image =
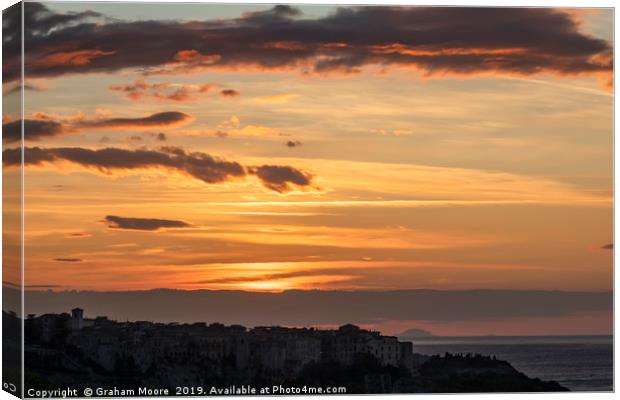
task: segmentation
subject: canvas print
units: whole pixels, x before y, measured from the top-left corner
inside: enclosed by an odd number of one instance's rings
[[[26,1],[3,10],[3,390],[19,397],[91,397],[613,391],[613,12],[612,8],[432,7],[406,5],[355,5]]]

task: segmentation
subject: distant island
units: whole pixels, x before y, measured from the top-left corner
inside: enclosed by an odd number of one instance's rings
[[[429,331],[422,329],[416,328],[412,328],[400,333],[396,335],[399,338],[405,339],[428,338],[435,337],[435,335]]]
[[[248,328],[238,325],[196,323],[186,324],[151,322],[147,321],[119,322],[103,317],[85,318],[83,309],[75,308],[70,313],[30,315],[25,319],[25,388],[36,390],[65,386],[80,390],[86,387],[135,390],[151,387],[167,387],[170,391],[165,394],[175,395],[175,388],[187,386],[210,388],[243,387],[247,389],[265,387],[298,388],[309,387],[340,388],[343,393],[443,393],[476,392],[543,392],[568,390],[556,383],[528,377],[511,366],[508,362],[474,354],[449,354],[429,356],[414,353],[412,344],[349,324],[333,330],[271,326]],[[19,320],[14,314],[3,312],[4,327],[19,324]],[[292,392],[274,394],[305,394]]]

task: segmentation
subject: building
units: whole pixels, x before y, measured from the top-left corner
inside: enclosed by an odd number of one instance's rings
[[[104,317],[85,319],[82,308],[74,308],[70,314],[46,314],[39,316],[31,316],[27,319],[29,339],[33,344],[43,344],[53,341],[63,341],[81,350],[85,356],[109,372],[130,365],[142,372],[148,371],[154,365],[178,362],[217,369],[228,366],[237,369],[260,368],[290,375],[296,374],[306,365],[323,360],[335,360],[344,365],[351,365],[364,356],[372,355],[384,366],[403,366],[411,369],[413,365],[413,344],[399,342],[396,337],[382,335],[378,332],[365,330],[352,324],[345,325],[336,330],[318,330],[305,328],[257,327],[249,330],[239,325],[227,326],[217,323],[167,324],[144,321],[119,323]],[[380,388],[386,383],[378,377],[371,377],[367,385]]]
[[[73,331],[77,331],[81,330],[84,326],[84,322],[83,315],[84,310],[80,308],[75,308],[71,310],[71,330]]]

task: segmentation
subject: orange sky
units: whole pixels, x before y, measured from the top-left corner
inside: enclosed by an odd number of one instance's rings
[[[106,48],[35,53],[27,62],[26,118],[47,127],[46,133],[26,141],[24,146],[42,148],[48,159],[25,167],[25,284],[58,289],[117,290],[161,288],[278,291],[289,289],[469,289],[474,288],[603,291],[612,289],[612,251],[603,247],[612,243],[612,94],[603,83],[609,72],[568,72],[565,65],[548,65],[538,73],[505,70],[499,57],[545,57],[528,46],[517,48],[511,43],[487,45],[478,41],[451,49],[398,44],[372,46],[373,56],[454,57],[487,57],[498,65],[490,70],[448,71],[444,65],[434,72],[421,65],[387,60],[317,72],[322,55],[271,68],[260,62],[229,65],[225,48],[218,56],[186,48],[180,43],[169,61],[143,68],[133,65],[108,71],[104,60],[122,56],[124,49]],[[558,10],[576,18],[572,29],[598,46],[610,40],[611,10],[584,13]],[[197,17],[189,6],[170,15],[181,21],[252,16],[241,6],[215,7]],[[264,44],[265,50],[302,51],[309,45],[284,38]],[[328,7],[303,7],[292,19],[321,19],[336,11]],[[48,3],[49,12],[70,13],[84,10],[65,3]],[[345,51],[352,43],[322,43],[319,52]],[[604,50],[589,58],[595,68],[604,68]],[[123,4],[129,23],[140,19],[131,5]],[[102,150],[108,148],[125,150],[111,162]],[[5,124],[15,120],[17,110],[5,106]],[[91,3],[86,8],[109,15],[111,8]],[[86,163],[68,147],[89,150]],[[268,12],[269,6],[252,6],[251,11]],[[167,18],[154,10],[154,20]],[[87,70],[101,61],[100,70]]]

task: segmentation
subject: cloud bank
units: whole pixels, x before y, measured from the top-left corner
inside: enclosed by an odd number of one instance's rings
[[[106,21],[94,12],[58,14],[37,3],[27,3],[25,7],[26,35],[30,56],[26,65],[30,77],[46,77],[80,73],[111,72],[127,68],[140,70],[146,74],[187,73],[213,68],[238,69],[244,67],[266,69],[295,70],[307,73],[355,73],[368,66],[384,68],[392,66],[410,68],[430,77],[447,74],[469,75],[474,74],[530,75],[543,73],[559,75],[597,75],[609,83],[613,65],[611,43],[583,33],[576,12],[571,10],[544,8],[377,7],[342,7],[332,14],[321,18],[306,18],[298,9],[287,6],[276,6],[267,11],[247,13],[238,18],[186,22],[164,21]],[[8,57],[6,80],[18,79],[17,60]],[[8,55],[20,53],[9,51],[19,46],[19,40],[14,34],[4,38]],[[10,31],[11,22],[5,28]]]
[[[105,292],[83,291],[26,291],[26,297],[33,308],[32,313],[60,312],[69,310],[77,305],[84,308],[89,315],[105,315],[118,319],[182,322],[216,321],[228,324],[240,323],[251,326],[258,325],[300,325],[313,326],[323,324],[365,323],[389,320],[460,321],[489,321],[528,317],[555,317],[595,312],[611,312],[613,308],[613,292],[572,292],[550,291],[487,290],[442,291],[432,290],[368,291],[310,291],[296,290],[279,293],[257,293],[253,292],[197,290],[188,291],[160,289],[147,291]]]

